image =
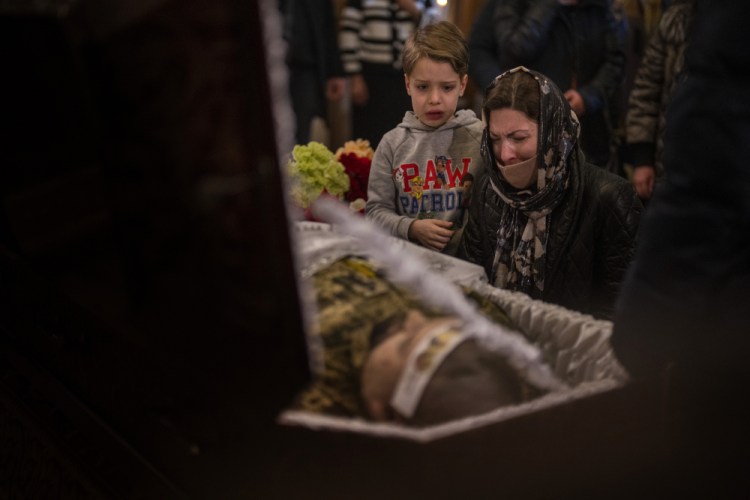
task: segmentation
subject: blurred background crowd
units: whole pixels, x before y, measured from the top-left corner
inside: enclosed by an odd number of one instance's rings
[[[647,201],[663,171],[661,158],[664,112],[674,84],[682,74],[682,58],[692,0],[530,0],[526,2],[500,0],[280,0],[279,5],[284,21],[284,35],[289,46],[287,60],[290,70],[290,95],[297,118],[297,144],[315,140],[335,150],[351,139],[367,139],[375,149],[381,136],[399,122],[411,105],[404,90],[400,54],[405,40],[415,28],[442,18],[458,25],[470,44],[470,85],[459,104],[459,109],[473,109],[479,117],[483,91],[494,76],[519,64],[549,75],[563,91],[582,122],[582,145],[588,161],[630,179],[643,201]]]

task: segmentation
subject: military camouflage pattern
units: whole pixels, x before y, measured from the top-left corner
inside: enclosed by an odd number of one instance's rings
[[[336,261],[314,274],[312,278],[317,302],[316,325],[324,347],[324,369],[300,395],[293,408],[317,413],[353,417],[367,417],[360,396],[360,373],[370,349],[372,332],[377,326],[398,316],[403,316],[411,309],[418,309],[428,316],[438,316],[439,312],[431,309],[420,302],[412,295],[392,285],[372,263],[363,258],[350,256]],[[503,310],[485,297],[467,289],[466,293],[488,317],[497,323],[510,326],[510,321]]]

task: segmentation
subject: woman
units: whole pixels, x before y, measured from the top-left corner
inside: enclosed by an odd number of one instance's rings
[[[467,224],[459,250],[459,256],[484,267],[491,283],[498,287],[524,292],[532,297],[607,319],[611,318],[615,299],[626,269],[634,253],[642,205],[632,187],[626,180],[586,162],[578,144],[579,122],[558,87],[544,75],[519,66],[498,76],[487,90],[483,108],[486,124],[482,146],[486,170],[475,186]]]

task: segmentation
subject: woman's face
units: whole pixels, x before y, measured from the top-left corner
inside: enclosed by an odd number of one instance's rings
[[[538,123],[530,118],[523,112],[508,108],[491,110],[489,120],[489,137],[495,158],[502,166],[508,166],[528,160],[537,154],[538,136]]]

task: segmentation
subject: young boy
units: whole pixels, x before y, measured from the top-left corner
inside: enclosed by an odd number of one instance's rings
[[[482,166],[480,151],[483,124],[471,110],[457,110],[458,101],[467,87],[468,49],[464,36],[454,24],[444,21],[419,29],[407,40],[403,53],[406,91],[411,98],[413,111],[408,111],[399,126],[384,135],[375,152],[369,178],[366,216],[394,235],[437,251],[454,254],[460,237],[459,227],[465,210],[463,180],[468,175],[475,177]]]

